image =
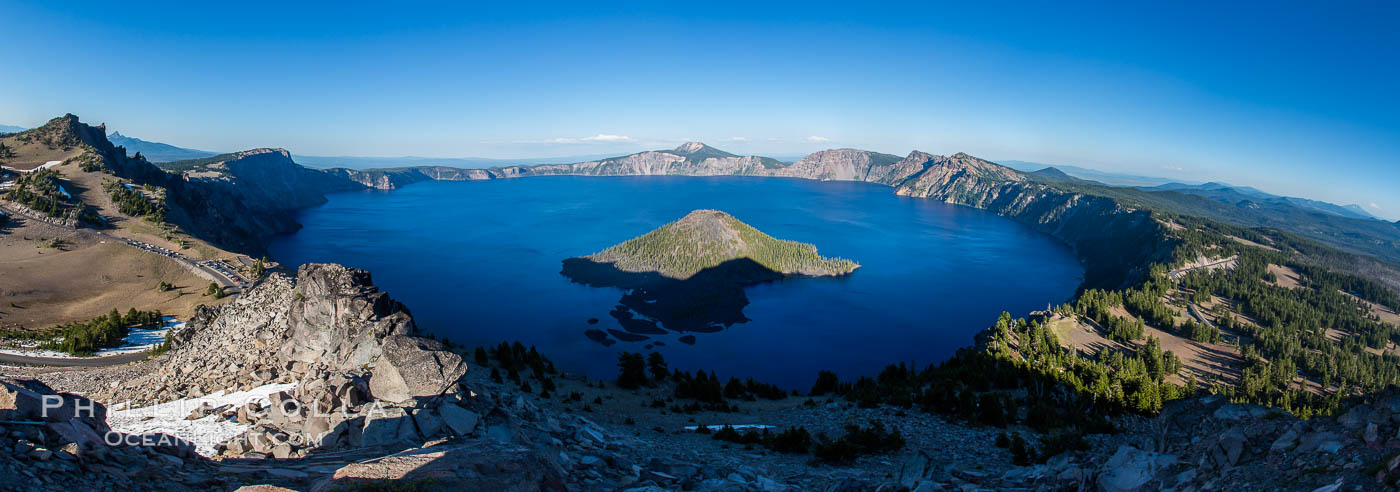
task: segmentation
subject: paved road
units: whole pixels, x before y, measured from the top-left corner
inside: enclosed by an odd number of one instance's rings
[[[99,367],[117,365],[138,361],[150,355],[145,352],[134,353],[103,357],[75,358],[47,357],[27,356],[4,353],[0,353],[0,363],[72,367]]]

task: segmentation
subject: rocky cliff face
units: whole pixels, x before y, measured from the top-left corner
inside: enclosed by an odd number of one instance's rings
[[[293,162],[288,152],[281,149],[255,149],[232,154],[228,159],[212,163],[197,169],[170,175],[165,181],[173,199],[172,216],[204,238],[233,250],[259,254],[263,252],[267,241],[273,236],[296,231],[300,226],[291,216],[291,211],[324,203],[326,193],[364,189],[361,185],[321,172],[305,168]]]
[[[362,187],[344,181],[326,173],[306,168],[293,162],[287,150],[263,148],[235,153],[230,159],[210,164],[206,168],[180,173],[185,181],[213,189],[240,201],[250,209],[261,211],[292,210],[326,203],[325,193],[356,190]]]
[[[920,172],[906,179],[896,187],[896,194],[932,199],[984,209],[1023,223],[1059,239],[1074,249],[1086,270],[1084,287],[1111,288],[1118,287],[1147,273],[1141,270],[1152,263],[1169,261],[1173,244],[1160,224],[1152,219],[1149,212],[1124,208],[1112,199],[1066,192],[1030,179],[1025,174],[959,152],[948,158],[936,157]]]
[[[769,175],[825,180],[868,181],[873,169],[889,167],[899,161],[899,157],[854,149],[836,149],[817,152],[807,156],[789,166],[771,171]]]

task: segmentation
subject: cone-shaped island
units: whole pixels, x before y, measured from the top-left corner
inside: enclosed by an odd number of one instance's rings
[[[599,287],[617,287],[630,290],[611,313],[627,331],[608,330],[623,341],[639,341],[667,332],[657,326],[657,322],[670,330],[707,332],[747,320],[741,310],[748,302],[742,286],[792,277],[823,277],[848,275],[860,266],[847,259],[821,257],[814,245],[773,238],[721,211],[697,209],[678,220],[592,255],[564,260],[562,273],[573,281]],[[589,336],[605,342],[601,331],[591,330]],[[639,319],[635,313],[651,319]]]

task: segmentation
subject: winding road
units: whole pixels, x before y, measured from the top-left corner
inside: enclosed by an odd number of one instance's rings
[[[0,363],[7,364],[20,364],[67,367],[103,367],[124,364],[141,360],[148,356],[148,352],[136,352],[132,353],[102,357],[73,358],[28,356],[8,353],[0,353]]]

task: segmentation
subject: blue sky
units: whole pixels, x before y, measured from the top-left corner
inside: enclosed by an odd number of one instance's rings
[[[1400,33],[1400,3],[1188,3],[1146,6],[1133,2],[1045,6],[999,3],[989,7],[863,3],[852,6],[816,4],[536,5],[520,10],[478,6],[432,6],[407,3],[339,4],[333,9],[276,3],[126,5],[121,2],[0,2],[5,29],[0,30],[0,123],[32,126],[68,111],[136,137],[215,151],[277,145],[307,155],[528,157],[629,152],[700,140],[734,152],[789,155],[836,147],[855,147],[899,154],[915,149],[944,154],[962,151],[987,158],[1057,163],[1196,181],[1221,180],[1278,193],[1362,205],[1379,216],[1400,219]]]

